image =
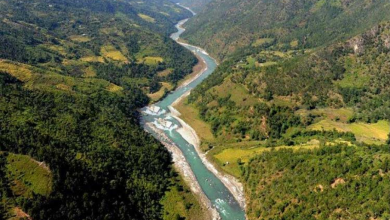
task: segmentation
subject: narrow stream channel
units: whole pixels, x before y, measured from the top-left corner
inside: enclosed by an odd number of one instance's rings
[[[160,136],[146,125],[146,123],[152,123],[159,129],[164,132],[167,137],[181,150],[186,160],[190,166],[201,188],[211,203],[217,210],[220,216],[224,220],[245,220],[245,213],[231,193],[219,179],[210,171],[206,168],[193,145],[189,144],[175,129],[181,126],[180,122],[170,116],[169,106],[184,94],[198,85],[216,69],[217,65],[216,61],[203,50],[191,45],[181,44],[186,48],[203,58],[206,64],[207,68],[203,73],[187,85],[179,88],[173,92],[172,92],[162,100],[152,106],[146,107],[142,109],[142,124],[145,129],[159,140]],[[179,37],[185,30],[181,27],[188,19],[179,22],[176,26],[178,31],[170,36],[173,40],[178,41]]]

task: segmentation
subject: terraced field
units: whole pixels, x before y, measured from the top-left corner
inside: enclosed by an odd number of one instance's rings
[[[380,121],[376,123],[369,124],[360,122],[356,123],[345,123],[328,120],[323,120],[319,122],[310,126],[309,125],[309,129],[316,130],[327,130],[329,131],[335,129],[342,132],[352,132],[356,137],[358,141],[363,142],[370,144],[384,144],[388,138],[388,134],[390,133],[390,123],[386,121]]]

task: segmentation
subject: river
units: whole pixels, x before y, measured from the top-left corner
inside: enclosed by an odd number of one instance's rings
[[[245,219],[245,213],[243,209],[243,201],[238,201],[229,190],[226,185],[226,178],[224,183],[215,175],[216,169],[212,173],[210,166],[205,165],[205,157],[201,157],[198,150],[184,138],[180,134],[176,129],[183,126],[173,115],[170,110],[172,104],[198,85],[214,71],[218,64],[207,52],[200,48],[191,45],[180,43],[183,46],[203,59],[207,68],[186,85],[182,86],[170,93],[162,100],[154,105],[143,108],[142,113],[141,123],[145,130],[161,141],[166,146],[171,146],[180,149],[179,153],[171,150],[173,158],[179,158],[184,156],[186,165],[190,167],[191,174],[197,182],[196,185],[200,186],[201,192],[196,192],[205,196],[208,203],[217,210],[220,218],[224,220],[241,220]],[[171,38],[179,43],[178,40],[180,36],[185,30],[181,27],[188,19],[179,22],[176,26],[178,31],[170,36]]]

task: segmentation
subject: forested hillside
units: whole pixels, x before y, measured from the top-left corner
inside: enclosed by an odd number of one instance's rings
[[[166,84],[172,89],[179,80],[191,72],[196,59],[192,54],[170,39],[169,34],[175,31],[174,24],[180,20],[189,17],[191,13],[166,0],[120,0],[116,1],[100,0],[34,0],[28,1],[0,0],[0,188],[0,219],[16,218],[51,219],[159,219],[168,214],[162,211],[162,201],[169,189],[182,186],[182,182],[178,182],[172,169],[170,155],[163,146],[139,128],[137,109],[151,102],[150,97],[160,98],[167,90]],[[187,212],[200,207],[196,204],[189,204]],[[189,192],[180,192],[176,194],[188,197]]]
[[[353,1],[339,0],[289,0],[285,1],[279,0],[222,0],[218,1],[212,1],[207,8],[186,24],[187,31],[182,37],[192,43],[203,47],[221,61],[238,48],[254,43],[259,40],[266,38],[270,38],[276,40],[277,45],[280,49],[287,50],[291,48],[310,48],[320,46],[330,42],[346,39],[376,25],[379,21],[386,20],[390,20],[390,14],[388,13],[390,5],[388,0],[380,1],[373,1],[357,0]]]
[[[62,75],[68,75],[76,77],[95,77],[105,79],[116,84],[121,84],[117,81],[125,82],[129,78],[136,78],[140,80],[130,80],[142,89],[148,89],[152,94],[162,86],[157,82],[165,81],[175,84],[181,77],[190,72],[196,60],[192,54],[173,42],[166,34],[174,31],[174,24],[181,19],[190,16],[189,12],[171,3],[164,7],[161,1],[150,1],[146,7],[142,2],[130,1],[117,1],[113,3],[101,0],[96,2],[80,1],[46,1],[32,1],[21,3],[14,1],[2,1],[1,13],[2,19],[0,24],[2,32],[0,58],[11,60],[53,70]]]
[[[385,189],[389,186],[390,177],[387,172],[390,125],[389,75],[390,69],[390,30],[388,1],[223,1],[214,1],[187,26],[186,39],[190,42],[203,46],[223,61],[216,71],[192,92],[184,103],[179,104],[178,109],[184,113],[183,118],[198,131],[204,149],[220,169],[241,179],[245,186],[248,207],[247,212],[249,219],[386,219],[389,215]]]
[[[52,176],[49,192],[41,193],[35,189],[46,183],[41,180],[22,178],[4,170],[8,175],[2,176],[3,181],[9,181],[4,190],[12,191],[4,205],[9,208],[16,205],[21,207],[35,219],[153,219],[159,217],[159,208],[158,199],[163,196],[171,175],[169,154],[155,141],[143,132],[138,126],[133,112],[135,108],[147,103],[147,99],[137,90],[127,90],[121,94],[116,94],[102,89],[98,89],[88,96],[77,94],[68,94],[58,91],[47,92],[36,90],[31,91],[23,88],[24,84],[7,73],[1,72],[1,151],[31,156],[30,160],[35,160],[44,162]],[[28,167],[19,167],[19,172],[36,172],[36,168],[29,171]],[[7,166],[2,166],[2,169],[12,169],[12,159]],[[144,157],[145,154],[154,156]]]
[[[390,185],[390,175],[389,171],[390,161],[389,146],[379,146],[373,147],[363,146],[359,147],[337,146],[324,147],[310,151],[302,151],[284,150],[268,152],[254,158],[249,163],[243,174],[246,181],[247,196],[249,200],[248,207],[249,219],[382,219],[390,219],[390,213],[388,197],[390,196],[387,189]]]
[[[318,127],[328,125],[325,129],[337,128],[337,123],[325,123],[320,120],[331,119],[337,122],[352,123],[356,122],[375,123],[381,120],[388,120],[390,115],[389,84],[390,27],[390,23],[383,23],[372,28],[364,34],[355,37],[343,43],[338,43],[324,49],[299,55],[299,51],[282,54],[284,58],[278,57],[271,44],[263,44],[259,50],[246,54],[245,49],[234,54],[235,58],[223,63],[213,75],[192,92],[188,102],[195,104],[199,109],[201,118],[210,123],[214,135],[257,140],[263,140],[269,138],[280,138],[293,127],[308,127],[319,122]],[[329,113],[334,108],[332,117],[323,110],[318,109],[327,109]],[[343,109],[347,111],[337,113],[336,109]],[[339,130],[348,131],[340,128]]]

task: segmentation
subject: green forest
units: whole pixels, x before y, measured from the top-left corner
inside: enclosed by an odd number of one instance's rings
[[[161,89],[163,83],[170,83],[174,89],[180,79],[191,73],[197,61],[195,56],[168,37],[176,30],[174,26],[179,20],[190,17],[191,13],[168,1],[151,0],[143,1],[122,0],[116,1],[100,0],[88,1],[63,0],[1,1],[0,3],[0,198],[0,219],[129,219],[164,219],[168,215],[184,218],[200,209],[198,202],[186,187],[183,181],[178,181],[168,151],[140,127],[137,110],[152,101],[148,95]],[[173,198],[189,207],[175,212],[163,201]]]
[[[253,158],[243,172],[248,196],[251,202],[248,206],[249,219],[376,219],[388,219],[390,216],[388,187],[390,183],[389,172],[389,146],[369,146],[351,147],[340,145],[341,146],[323,147],[313,150],[294,151],[290,149],[267,152]]]
[[[196,16],[186,24],[187,31],[183,37],[188,42],[203,47],[221,62],[216,71],[196,88],[179,107],[196,115],[183,114],[188,123],[197,130],[208,158],[216,164],[220,170],[239,178],[244,185],[248,219],[389,219],[389,203],[385,189],[389,187],[388,158],[388,149],[390,142],[389,58],[390,46],[390,33],[388,1],[257,1],[213,0]]]
[[[357,36],[343,43],[338,43],[320,50],[278,61],[267,53],[272,51],[272,44],[264,44],[261,51],[245,48],[236,52],[233,58],[221,64],[216,71],[197,88],[193,92],[187,101],[197,106],[201,118],[210,124],[214,135],[233,135],[237,138],[260,140],[271,138],[277,139],[288,136],[292,128],[307,128],[325,117],[317,110],[326,108],[336,114],[338,109],[350,109],[351,113],[337,116],[331,120],[338,121],[343,117],[344,122],[350,124],[355,122],[376,123],[381,120],[388,120],[390,116],[390,103],[388,97],[389,91],[387,86],[390,82],[388,77],[389,65],[388,55],[390,51],[388,33],[390,29],[389,23],[381,23],[365,33]],[[276,62],[271,65],[262,65],[257,60],[261,61],[262,57],[267,62]],[[229,93],[221,93],[221,91],[230,89]],[[251,61],[257,63],[251,65]]]
[[[364,31],[384,20],[390,20],[388,0],[380,1],[371,1],[357,0],[353,1],[337,0],[265,0],[222,0],[218,1],[212,1],[195,17],[186,24],[187,31],[183,34],[183,38],[189,42],[202,47],[219,60],[225,60],[238,49],[248,45],[255,44],[263,39],[275,39],[278,47],[284,50],[291,48],[306,49],[324,45],[347,39]]]
[[[128,95],[118,96],[106,91],[99,92],[88,97],[70,95],[61,93],[50,93],[38,91],[30,91],[23,88],[23,83],[3,71],[1,77],[1,151],[27,155],[39,161],[44,161],[50,169],[53,178],[52,191],[49,195],[44,195],[34,192],[26,197],[18,197],[17,191],[13,193],[8,193],[9,197],[4,205],[8,206],[18,205],[30,214],[33,219],[154,219],[159,217],[159,208],[158,198],[162,197],[172,175],[170,157],[167,151],[138,127],[134,109],[148,102],[140,90],[128,90]],[[12,184],[5,184],[5,192],[12,191]],[[27,180],[16,184],[27,184],[19,187],[32,187]],[[7,181],[7,175],[2,176],[3,181]],[[1,155],[6,158],[7,153]],[[154,155],[147,157],[143,155]]]
[[[94,219],[151,219],[209,219],[208,212],[173,168],[171,156],[164,146],[144,131],[139,124],[139,109],[162,98],[191,73],[198,61],[195,56],[170,38],[178,21],[193,16],[176,2],[192,8],[199,14],[185,24],[184,41],[204,48],[222,64],[178,105],[184,120],[198,132],[202,148],[219,170],[240,179],[244,186],[248,219],[389,219],[390,155],[390,26],[389,1],[343,0],[193,0],[28,0],[0,0],[0,219]]]

